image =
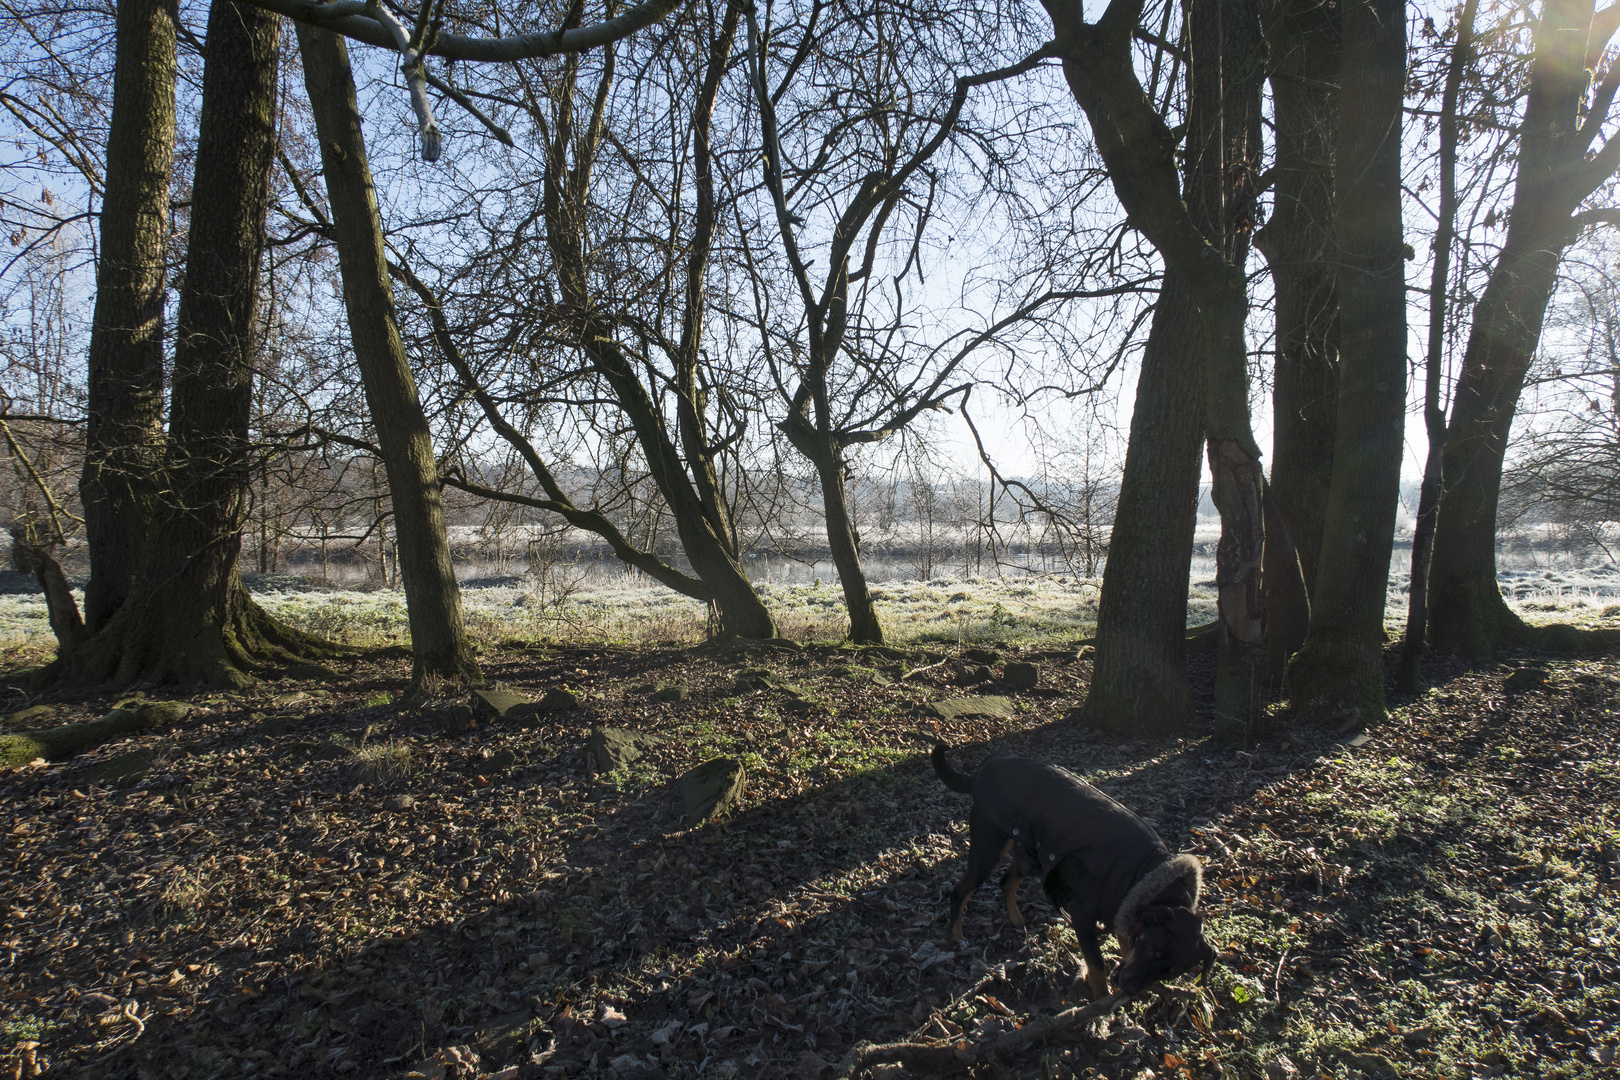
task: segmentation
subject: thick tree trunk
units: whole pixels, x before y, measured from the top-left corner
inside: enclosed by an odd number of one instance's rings
[[[1204,414],[1216,505],[1221,511],[1222,535],[1217,554],[1219,614],[1216,722],[1224,736],[1244,735],[1259,722],[1265,678],[1265,615],[1261,576],[1263,545],[1263,476],[1249,418],[1246,341],[1247,287],[1244,264],[1252,228],[1264,57],[1254,0],[1227,0],[1194,6],[1190,12],[1188,182],[1185,200],[1176,166],[1177,140],[1145,95],[1133,66],[1133,40],[1142,12],[1141,0],[1113,0],[1094,25],[1085,22],[1083,6],[1073,0],[1045,0],[1072,94],[1085,111],[1116,192],[1135,226],[1153,243],[1169,267],[1183,276],[1199,307],[1205,359]]]
[[[1458,37],[1453,47],[1441,103],[1439,159],[1440,188],[1430,289],[1428,340],[1425,361],[1425,392],[1424,415],[1428,443],[1414,531],[1407,621],[1397,678],[1398,690],[1409,693],[1417,692],[1428,617],[1428,582],[1439,503],[1445,429],[1442,389],[1451,257],[1457,209],[1456,170],[1459,135],[1458,103],[1464,71],[1472,51],[1473,27],[1479,0],[1466,0],[1458,20]]]
[[[252,681],[251,669],[305,652],[310,640],[277,625],[250,600],[237,571],[249,483],[249,427],[259,265],[264,245],[269,171],[275,144],[278,17],[230,0],[216,0],[210,10],[187,268],[178,317],[167,457],[162,490],[136,586],[114,617],[61,667],[63,678],[78,682],[143,679],[236,687]]]
[[[1556,279],[1561,246],[1516,242],[1510,231],[1497,268],[1474,311],[1472,327],[1455,395],[1442,458],[1442,495],[1434,539],[1429,588],[1429,640],[1431,648],[1488,662],[1498,646],[1517,644],[1525,639],[1527,628],[1501,597],[1496,570],[1496,519],[1505,451],[1513,417]]]
[[[1264,543],[1264,476],[1251,426],[1246,339],[1248,304],[1245,268],[1254,221],[1257,169],[1262,151],[1260,122],[1265,53],[1256,0],[1217,0],[1193,5],[1189,12],[1189,96],[1186,197],[1193,222],[1225,263],[1220,273],[1211,275],[1197,295],[1205,333],[1205,416],[1213,500],[1221,513],[1222,531],[1217,553],[1218,658],[1215,706],[1217,734],[1238,742],[1259,725],[1267,675],[1266,601],[1262,586]]]
[[[1338,102],[1338,72],[1342,28],[1336,7],[1311,0],[1266,0],[1260,7],[1269,50],[1276,150],[1273,215],[1255,239],[1269,264],[1275,297],[1274,435],[1269,489],[1291,534],[1295,551],[1285,551],[1268,536],[1267,571],[1268,644],[1275,676],[1303,640],[1309,611],[1294,600],[1289,610],[1280,610],[1283,598],[1268,582],[1287,573],[1286,562],[1297,557],[1309,591],[1314,590],[1330,481],[1337,408],[1338,310],[1332,262],[1328,254],[1333,214],[1333,174]]]
[[[1185,659],[1189,570],[1196,520],[1204,426],[1201,404],[1204,374],[1201,333],[1196,304],[1180,276],[1172,270],[1165,275],[1139,372],[1122,484],[1109,543],[1099,607],[1093,670],[1085,704],[1084,723],[1103,730],[1137,736],[1167,735],[1183,729],[1192,719],[1192,700]]]
[[[383,236],[346,44],[341,36],[303,24],[296,24],[307,88],[315,117],[352,341],[367,401],[384,460],[397,535],[397,565],[404,582],[413,653],[412,687],[425,691],[480,678],[465,631],[460,598],[447,540],[440,481],[429,428],[401,339],[383,243]]]
[[[152,494],[146,483],[162,457],[163,330],[171,172],[175,137],[176,6],[173,0],[120,0],[117,16],[117,56],[100,234],[100,258],[87,361],[86,446],[80,485],[91,571],[85,598],[85,618],[91,633],[103,627],[125,600],[139,570]]]
[[[1403,449],[1407,333],[1400,176],[1401,126],[1406,56],[1406,21],[1404,0],[1377,0],[1344,5],[1343,81],[1356,89],[1356,107],[1341,110],[1335,225],[1341,329],[1339,400],[1332,482],[1309,632],[1288,673],[1293,705],[1310,716],[1371,721],[1384,715],[1384,619]]]
[[[1475,309],[1446,435],[1442,466],[1442,491],[1429,578],[1429,640],[1432,648],[1488,661],[1498,646],[1540,641],[1559,647],[1580,643],[1581,634],[1568,628],[1533,631],[1504,603],[1496,576],[1496,519],[1503,462],[1514,411],[1539,339],[1562,253],[1578,234],[1578,222],[1570,216],[1599,185],[1610,179],[1620,158],[1620,144],[1611,138],[1588,160],[1613,98],[1596,94],[1603,107],[1587,109],[1587,89],[1616,25],[1616,9],[1609,7],[1595,19],[1592,0],[1553,0],[1542,7],[1520,139],[1514,202],[1499,260]]]

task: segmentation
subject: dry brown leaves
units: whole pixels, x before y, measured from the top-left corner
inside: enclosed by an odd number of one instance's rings
[[[935,916],[960,862],[966,800],[943,791],[925,761],[923,703],[951,693],[958,662],[884,685],[864,669],[901,674],[898,659],[813,650],[731,656],[700,651],[596,649],[496,655],[486,673],[535,696],[558,684],[587,691],[586,708],[526,729],[497,723],[445,737],[414,713],[364,703],[404,682],[400,666],[361,666],[339,686],[279,686],[248,697],[199,699],[207,711],[183,730],[1,778],[0,891],[7,908],[0,948],[0,1047],[17,1061],[26,1041],[44,1074],[92,1077],[335,1076],[822,1076],[862,1041],[977,1046],[1074,1006],[1079,963],[1055,914],[1027,888],[1028,932],[1007,928],[988,888],[969,907],[967,949],[947,950]],[[1498,673],[1451,673],[1441,692],[1410,706],[1359,748],[1301,731],[1239,753],[1200,740],[1138,745],[1099,738],[1061,720],[1080,699],[1087,668],[1054,651],[1014,722],[967,721],[947,734],[968,762],[993,746],[1038,755],[1084,771],[1153,821],[1168,840],[1208,858],[1214,934],[1229,956],[1215,998],[1169,994],[1064,1038],[1009,1053],[1003,1064],[1026,1076],[1242,1073],[1289,1053],[1300,1069],[1393,1068],[1416,1076],[1463,1051],[1390,1013],[1390,1002],[1429,995],[1409,1011],[1501,1029],[1545,1055],[1612,1047],[1614,1004],[1577,1011],[1568,1001],[1615,972],[1602,928],[1581,943],[1583,919],[1613,919],[1613,894],[1560,893],[1560,922],[1543,935],[1537,921],[1553,891],[1604,873],[1602,839],[1571,839],[1570,824],[1616,796],[1613,665],[1569,666],[1559,694],[1503,696]],[[750,762],[748,805],[729,822],[693,831],[681,825],[674,776],[719,751]],[[634,728],[667,738],[625,777],[588,777],[581,748],[591,722]],[[409,749],[412,772],[399,782],[370,784],[349,751],[384,742]],[[136,787],[89,782],[88,769],[139,748],[157,763]],[[1448,791],[1459,806],[1510,805],[1519,846],[1459,810],[1425,814]],[[752,666],[803,689],[735,692],[736,672]],[[654,702],[648,688],[677,681],[691,688],[686,702]],[[1521,1017],[1503,1011],[1504,989],[1547,1008]],[[59,719],[99,715],[105,700],[62,704]]]

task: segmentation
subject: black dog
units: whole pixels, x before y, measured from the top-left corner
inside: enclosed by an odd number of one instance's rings
[[[946,744],[939,742],[930,756],[935,771],[950,790],[972,795],[968,868],[952,895],[949,938],[960,941],[966,899],[987,880],[1010,847],[1014,858],[1002,882],[1009,919],[1016,926],[1023,926],[1015,895],[1023,876],[1038,876],[1053,904],[1067,914],[1079,940],[1093,996],[1101,997],[1108,991],[1097,935],[1098,925],[1111,926],[1123,955],[1112,982],[1129,995],[1149,985],[1184,974],[1201,965],[1205,977],[1216,956],[1203,937],[1203,921],[1197,910],[1202,881],[1201,863],[1191,854],[1172,854],[1151,827],[1115,800],[1065,770],[1036,760],[1005,753],[990,756],[971,777],[956,771],[946,759]]]

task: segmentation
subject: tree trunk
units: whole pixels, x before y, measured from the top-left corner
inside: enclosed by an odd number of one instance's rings
[[[1612,97],[1595,94],[1602,107],[1587,108],[1587,89],[1618,19],[1612,6],[1595,19],[1592,0],[1553,0],[1542,7],[1520,139],[1513,208],[1498,262],[1476,307],[1448,426],[1442,464],[1442,492],[1429,579],[1429,639],[1432,648],[1488,661],[1498,646],[1536,641],[1560,648],[1580,645],[1584,636],[1570,627],[1532,630],[1511,610],[1501,596],[1496,576],[1496,517],[1504,455],[1517,401],[1539,340],[1562,254],[1579,232],[1579,222],[1570,216],[1597,187],[1611,178],[1620,159],[1620,142],[1610,138],[1588,159],[1588,153],[1608,115]]]
[[[1292,537],[1295,551],[1286,551],[1269,536],[1266,554],[1268,644],[1274,677],[1303,641],[1309,610],[1297,603],[1281,611],[1282,596],[1269,582],[1287,574],[1287,561],[1297,558],[1304,571],[1307,593],[1314,591],[1331,473],[1337,406],[1338,321],[1333,268],[1328,253],[1333,207],[1333,173],[1338,101],[1337,83],[1342,30],[1336,7],[1311,0],[1266,0],[1260,7],[1269,50],[1276,147],[1273,216],[1255,238],[1269,265],[1275,296],[1274,440],[1269,487]]]
[[[10,530],[12,541],[11,557],[13,565],[18,571],[34,574],[44,596],[49,624],[58,643],[57,656],[62,659],[70,656],[84,641],[86,633],[78,607],[71,593],[71,587],[60,565],[54,557],[50,545],[39,543],[25,525],[13,525]]]
[[[543,194],[547,244],[553,256],[563,305],[585,356],[613,391],[614,398],[635,434],[653,481],[672,512],[685,554],[719,610],[724,633],[747,638],[776,638],[776,625],[743,570],[728,520],[718,516],[718,499],[705,506],[657,402],[638,376],[637,366],[619,345],[615,326],[598,314],[588,274],[586,221],[589,214],[589,185],[596,153],[602,141],[602,115],[597,109],[583,131],[574,128],[572,112],[578,74],[577,58],[569,56],[554,91],[555,125],[547,154]],[[610,52],[598,92],[603,101],[614,75]]]
[[[1142,231],[1172,269],[1183,275],[1199,307],[1205,350],[1205,419],[1215,503],[1221,512],[1222,535],[1217,554],[1219,621],[1215,722],[1225,737],[1246,733],[1259,722],[1265,671],[1265,617],[1261,577],[1263,546],[1263,477],[1249,419],[1246,340],[1247,288],[1244,261],[1253,224],[1263,58],[1254,0],[1223,0],[1191,8],[1187,200],[1176,167],[1177,139],[1146,97],[1133,66],[1133,44],[1143,7],[1141,0],[1113,0],[1094,25],[1085,23],[1083,6],[1073,0],[1045,0],[1072,94],[1088,115],[1098,150],[1132,225]]]
[[[383,243],[383,236],[346,44],[341,35],[296,23],[308,94],[315,117],[349,324],[357,363],[383,458],[396,527],[398,569],[403,576],[413,653],[412,687],[419,691],[479,679],[479,671],[465,632],[461,603],[447,539],[439,475],[430,433],[400,335]]]
[[[1262,585],[1264,542],[1264,476],[1251,426],[1245,328],[1248,311],[1247,283],[1244,271],[1254,222],[1261,144],[1261,95],[1264,73],[1264,44],[1255,0],[1207,0],[1189,9],[1188,117],[1186,199],[1194,224],[1226,264],[1197,295],[1205,333],[1205,416],[1213,500],[1221,514],[1222,532],[1217,553],[1218,645],[1215,721],[1217,733],[1238,742],[1258,726],[1266,676],[1266,603]]]
[[[1398,690],[1409,693],[1417,692],[1428,617],[1428,582],[1439,501],[1445,430],[1442,390],[1451,253],[1457,208],[1456,167],[1459,133],[1458,101],[1464,71],[1472,49],[1473,27],[1479,0],[1466,0],[1457,24],[1458,29],[1442,94],[1439,155],[1440,190],[1430,289],[1424,413],[1428,443],[1413,539],[1408,615],[1397,679]]]
[[[127,598],[139,569],[152,493],[145,485],[162,455],[163,332],[170,189],[175,133],[176,6],[173,0],[120,0],[117,13],[117,56],[100,233],[100,258],[87,361],[86,444],[80,486],[91,572],[85,595],[85,617],[91,633],[102,628]]]
[[[1292,704],[1310,716],[1369,722],[1384,715],[1384,619],[1403,449],[1407,333],[1400,181],[1401,126],[1406,57],[1406,24],[1404,0],[1377,0],[1344,5],[1343,81],[1357,90],[1356,107],[1341,110],[1335,222],[1341,330],[1339,401],[1332,482],[1309,632],[1288,673]]]
[[[856,644],[881,645],[884,639],[860,556],[858,539],[849,510],[845,480],[846,461],[835,436],[806,419],[802,413],[794,413],[780,426],[790,443],[814,465],[821,486],[826,532],[831,557],[839,576],[849,619],[849,639]]]
[[[178,317],[164,490],[153,520],[139,578],[124,605],[61,669],[66,680],[80,682],[142,679],[237,687],[253,681],[249,671],[267,661],[284,661],[307,649],[310,639],[281,627],[253,603],[239,579],[238,566],[250,478],[249,429],[259,266],[264,244],[269,172],[275,144],[278,17],[230,0],[216,0],[210,9],[187,267]]]
[[[1196,305],[1180,276],[1169,270],[1161,288],[1138,377],[1124,472],[1108,549],[1099,607],[1093,670],[1085,704],[1084,723],[1106,731],[1135,736],[1169,735],[1184,728],[1192,719],[1192,701],[1185,661],[1189,569],[1195,531],[1204,426],[1200,404],[1204,377],[1202,343]]]

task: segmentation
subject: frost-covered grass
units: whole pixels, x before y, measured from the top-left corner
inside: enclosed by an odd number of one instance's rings
[[[703,605],[631,573],[582,576],[565,590],[547,592],[523,577],[473,579],[463,584],[462,599],[470,632],[485,645],[507,640],[604,640],[628,643],[696,643],[706,636],[708,615]],[[890,580],[872,585],[880,617],[894,643],[1071,640],[1091,635],[1094,628],[1100,581],[1067,574]],[[248,578],[257,601],[281,620],[322,636],[359,646],[408,642],[406,604],[402,590],[334,588],[287,575]],[[1620,617],[1620,567],[1503,570],[1500,579],[1505,597],[1528,621],[1597,625]],[[756,586],[786,636],[802,640],[837,639],[845,633],[844,604],[837,581],[829,577],[806,582],[767,582]],[[55,649],[44,605],[38,593],[0,592],[0,664],[11,666],[43,662]],[[1215,615],[1216,595],[1212,560],[1198,559],[1194,563],[1188,610],[1188,626],[1209,622]],[[1393,630],[1404,624],[1406,604],[1405,560],[1402,552],[1392,566],[1386,618]]]

